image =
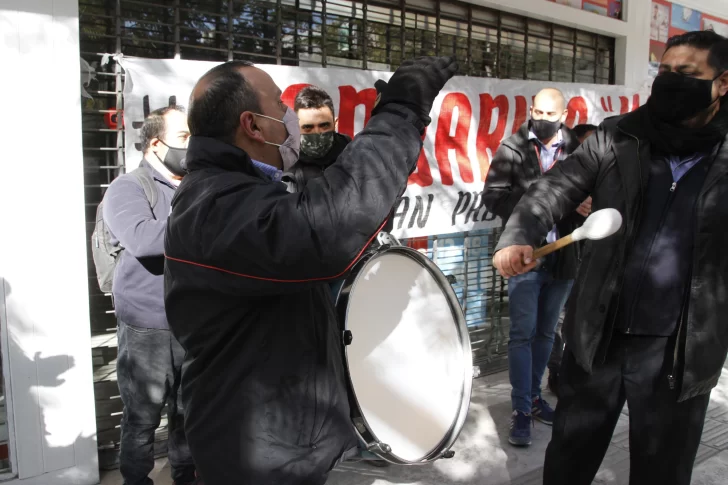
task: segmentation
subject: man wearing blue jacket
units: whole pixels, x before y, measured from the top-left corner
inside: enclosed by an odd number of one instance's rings
[[[182,165],[189,136],[186,116],[182,108],[173,106],[154,111],[147,117],[141,131],[144,158],[137,170],[145,172],[143,177],[153,182],[156,195],[154,203],[149,199],[138,174],[128,173],[114,180],[104,197],[103,210],[104,221],[112,234],[111,243],[123,247],[115,269],[112,291],[118,323],[118,341],[117,378],[124,410],[121,426],[120,470],[126,485],[153,485],[148,475],[154,467],[154,438],[165,403],[169,404],[168,417],[169,440],[168,453],[175,485],[186,485],[195,481],[195,470],[184,432],[181,402],[179,398],[181,367],[186,352],[169,331],[164,308],[164,236],[172,199],[183,174]]]

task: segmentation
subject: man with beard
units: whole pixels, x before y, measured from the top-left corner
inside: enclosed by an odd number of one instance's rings
[[[578,284],[578,297],[572,300],[564,325],[566,348],[560,375],[560,394],[551,442],[545,456],[544,485],[590,485],[603,459],[625,401],[630,409],[630,484],[689,485],[711,391],[718,382],[728,351],[728,326],[724,322],[728,309],[728,260],[723,253],[728,242],[728,41],[711,30],[673,36],[668,42],[647,105],[630,114],[605,120],[596,132],[576,152],[532,186],[514,210],[498,245],[493,265],[507,278],[533,269],[532,252],[552,226],[590,194],[594,209],[615,208],[623,215],[623,227],[617,235],[600,241],[587,241]]]
[[[513,446],[527,446],[531,444],[532,417],[548,425],[552,424],[554,411],[541,396],[541,382],[553,344],[555,328],[561,311],[572,287],[577,265],[576,247],[572,246],[547,258],[541,266],[528,273],[510,280],[508,285],[510,324],[508,351],[509,359],[509,375],[512,388],[512,413],[509,441]],[[558,89],[546,88],[537,94],[530,112],[531,120],[523,125],[515,134],[502,142],[493,160],[486,180],[483,197],[486,209],[507,221],[519,200],[529,187],[579,146],[579,141],[572,131],[563,124],[567,114],[566,100]],[[586,208],[581,207],[582,214],[575,212],[552,228],[545,240],[551,242],[571,232],[583,222]]]
[[[188,119],[191,135],[186,161],[188,171],[174,199],[166,231],[165,301],[170,327],[187,351],[183,380],[183,397],[188,441],[198,470],[206,485],[322,485],[337,462],[357,455],[357,441],[350,417],[340,331],[327,282],[343,276],[378,232],[416,165],[434,99],[458,68],[453,58],[442,57],[403,62],[388,82],[376,82],[381,95],[367,126],[324,173],[293,194],[276,179],[279,172],[289,170],[299,159],[300,130],[296,114],[281,101],[281,90],[266,72],[240,60],[215,66],[198,81],[191,95]]]

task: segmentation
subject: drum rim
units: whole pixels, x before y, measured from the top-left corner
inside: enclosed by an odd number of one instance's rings
[[[385,245],[367,253],[355,264],[340,290],[336,302],[336,308],[342,333],[343,361],[346,372],[347,391],[352,419],[362,419],[366,432],[361,432],[354,424],[354,429],[359,439],[370,447],[370,451],[391,463],[401,465],[409,465],[424,464],[445,457],[459,437],[467,418],[472,391],[472,350],[466,320],[456,294],[450,283],[437,265],[425,255],[409,247],[396,245]],[[459,339],[462,346],[464,364],[463,373],[463,385],[461,391],[459,412],[440,442],[428,453],[417,461],[412,461],[401,458],[390,450],[376,449],[381,442],[367,421],[357,398],[349,369],[346,335],[348,329],[346,325],[349,295],[361,271],[372,259],[391,252],[401,254],[410,258],[425,268],[442,288],[455,321]]]

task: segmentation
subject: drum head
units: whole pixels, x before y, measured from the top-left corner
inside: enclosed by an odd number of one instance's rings
[[[472,379],[472,357],[467,330],[457,298],[444,276],[428,258],[409,248],[393,247],[376,253],[361,263],[356,274],[352,275],[342,291],[346,306],[345,325],[352,335],[352,340],[345,350],[352,394],[367,428],[374,440],[389,446],[395,462],[415,463],[438,457],[453,444],[463,425],[469,404]]]

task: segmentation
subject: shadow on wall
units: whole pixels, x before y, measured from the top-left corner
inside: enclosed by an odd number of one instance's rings
[[[0,292],[0,311],[3,303],[5,312],[0,312],[0,318],[6,318],[9,355],[2,355],[5,366],[11,358],[13,371],[22,370],[22,375],[10,375],[10,382],[5,383],[8,414],[13,413],[15,425],[14,434],[16,436],[14,446],[9,447],[10,453],[15,453],[16,473],[22,478],[30,478],[47,473],[58,475],[67,483],[97,483],[98,470],[78,466],[77,457],[85,454],[80,450],[96,449],[96,434],[84,436],[76,431],[83,425],[68,425],[69,421],[73,422],[74,415],[68,413],[68,402],[64,402],[58,390],[76,377],[76,367],[74,358],[67,354],[44,356],[42,352],[36,352],[31,356],[23,347],[36,347],[47,336],[41,335],[24,311],[12,304],[12,287],[7,280],[0,278],[0,291],[4,287],[4,301]],[[12,403],[7,400],[8,388],[11,392]]]

